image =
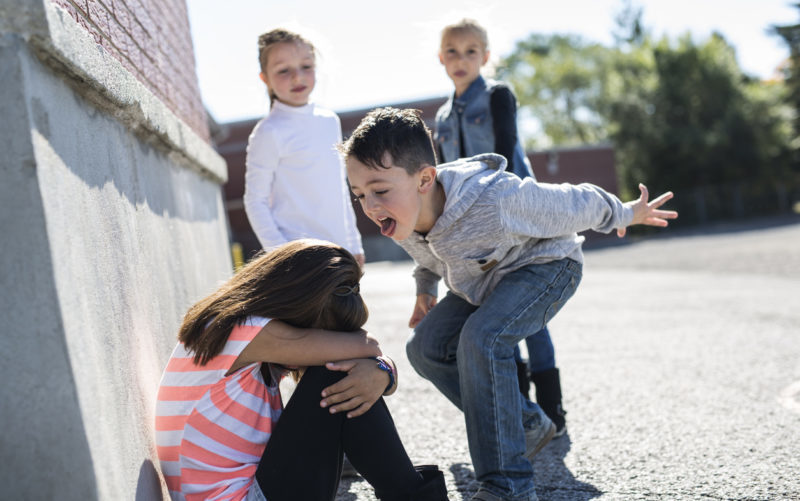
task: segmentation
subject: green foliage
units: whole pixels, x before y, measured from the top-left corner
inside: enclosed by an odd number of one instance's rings
[[[508,80],[516,90],[519,99],[529,111],[540,120],[544,132],[550,143],[559,145],[595,143],[607,139],[607,124],[603,116],[598,112],[603,96],[602,78],[608,73],[610,51],[598,44],[590,44],[575,36],[543,36],[535,34],[517,44],[517,49],[498,68],[500,77]]]
[[[697,44],[688,34],[673,41],[666,37],[656,41],[641,27],[641,10],[629,7],[618,16],[617,45],[609,48],[568,35],[533,35],[519,43],[502,67],[501,77],[512,82],[522,107],[541,122],[544,137],[537,140],[538,145],[574,145],[610,140],[614,144],[624,197],[636,196],[638,182],[647,183],[653,193],[669,189],[675,191],[677,208],[684,211],[682,221],[702,220],[786,209],[791,192],[800,190],[800,181],[791,168],[791,142],[797,135],[791,130],[792,111],[785,103],[788,92],[781,82],[762,83],[743,74],[737,63],[733,47],[718,33]],[[795,40],[800,45],[800,27]]]
[[[795,125],[795,142],[793,145],[795,152],[800,152],[800,118],[800,24],[780,26],[772,26],[772,33],[782,38],[789,49],[790,55],[787,63],[783,68],[784,77],[788,91],[787,99],[795,111],[794,121]],[[799,10],[800,4],[794,4]],[[800,164],[800,153],[797,157]]]

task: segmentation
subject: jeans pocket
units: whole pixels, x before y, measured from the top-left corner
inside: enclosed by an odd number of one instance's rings
[[[559,290],[558,297],[550,306],[546,311],[545,316],[545,324],[550,322],[573,295],[576,291],[581,279],[581,265],[571,260],[567,259],[566,266],[559,275],[559,279],[556,283]]]

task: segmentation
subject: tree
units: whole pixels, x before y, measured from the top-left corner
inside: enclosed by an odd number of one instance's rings
[[[607,72],[610,50],[600,45],[583,41],[580,37],[569,35],[555,35],[547,36],[532,34],[528,39],[518,42],[512,54],[502,62],[498,69],[499,75],[510,82],[515,89],[520,102],[540,123],[546,138],[535,138],[527,146],[556,144],[561,145],[594,143],[607,140],[607,124],[603,115],[598,112],[601,105],[603,90],[602,79]]]
[[[775,191],[777,180],[786,177],[788,142],[786,116],[776,93],[763,90],[764,85],[743,75],[735,59],[735,51],[720,34],[714,34],[709,40],[697,45],[687,34],[674,44],[665,38],[653,46],[653,58],[657,84],[647,95],[651,104],[648,120],[630,121],[629,117],[611,117],[617,128],[613,136],[615,143],[624,146],[623,151],[636,151],[634,158],[622,157],[624,181],[627,187],[644,178],[656,191],[669,188],[685,195],[675,203],[684,205],[688,216],[702,220],[722,216],[740,216],[760,210],[761,201],[771,193],[772,206],[781,204]],[[642,163],[633,166],[632,160]]]
[[[781,37],[786,44],[790,51],[788,62],[783,68],[784,77],[788,91],[787,101],[793,106],[795,112],[794,124],[795,130],[795,143],[793,146],[796,153],[796,162],[800,164],[800,129],[800,24],[783,26],[772,26],[771,30],[773,34]],[[800,3],[794,5],[800,10]]]
[[[654,192],[670,189],[677,192],[676,203],[684,211],[683,220],[736,216],[777,209],[782,204],[781,186],[792,185],[788,168],[788,146],[792,138],[786,106],[781,103],[784,87],[779,83],[768,84],[750,78],[739,69],[734,48],[718,33],[697,44],[688,33],[674,41],[666,37],[655,41],[640,24],[641,11],[629,6],[618,18],[617,45],[609,48],[567,35],[533,35],[519,43],[505,62],[503,74],[517,89],[521,107],[540,121],[548,144],[565,145],[612,140],[625,196],[635,195],[637,182],[646,182]]]

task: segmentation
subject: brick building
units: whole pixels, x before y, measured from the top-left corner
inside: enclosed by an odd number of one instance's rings
[[[538,180],[550,183],[570,183],[591,182],[615,193],[618,189],[613,148],[601,145],[576,148],[557,149],[527,153]],[[216,142],[216,149],[228,164],[229,181],[225,186],[226,208],[230,225],[231,241],[242,244],[246,258],[259,250],[260,246],[248,222],[243,203],[246,148],[249,134],[260,118],[227,123],[219,126]],[[355,203],[355,210],[368,261],[406,258],[405,253],[389,239],[380,235],[379,228],[365,217],[359,205]],[[390,104],[395,107],[419,109],[427,125],[433,128],[436,111],[447,100],[446,96],[430,99]],[[373,108],[339,112],[345,138],[355,129],[365,115]],[[592,232],[587,237],[590,244],[604,237]]]

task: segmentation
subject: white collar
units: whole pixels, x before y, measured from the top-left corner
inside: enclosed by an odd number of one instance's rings
[[[313,113],[314,108],[314,104],[311,102],[301,106],[291,106],[281,102],[277,100],[275,100],[272,106],[273,109],[280,110],[287,112],[305,114],[309,114]]]

